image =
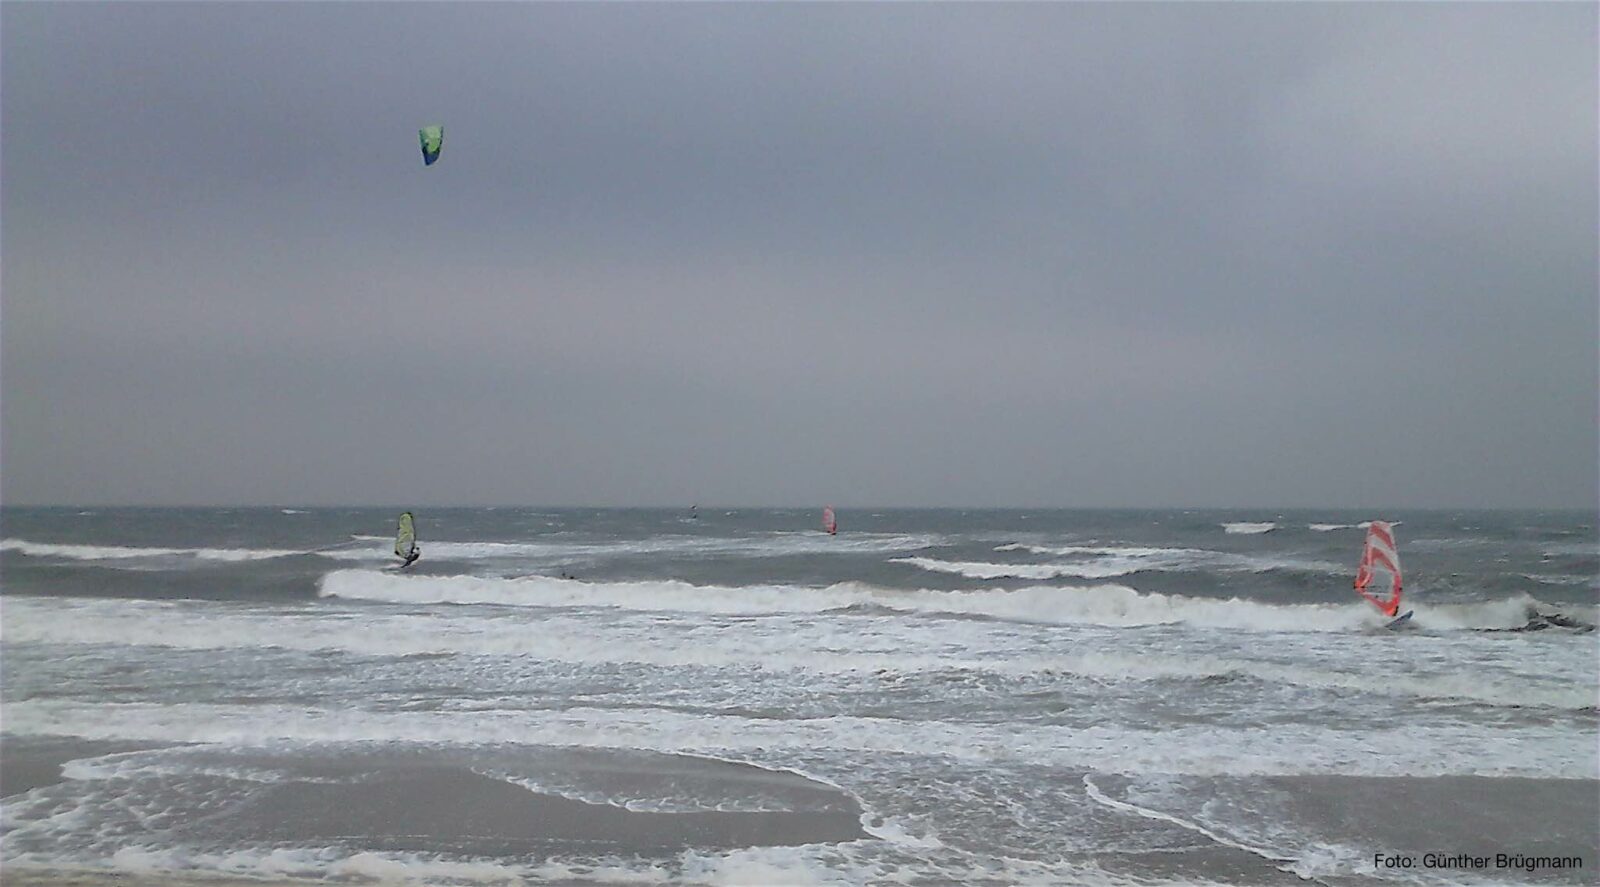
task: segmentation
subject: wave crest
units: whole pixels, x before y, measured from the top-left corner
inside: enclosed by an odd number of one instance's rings
[[[323,576],[319,594],[324,597],[404,604],[485,604],[505,606],[559,608],[605,608],[729,615],[749,615],[851,611],[878,618],[899,614],[988,618],[1019,622],[1124,627],[1181,624],[1252,631],[1341,632],[1368,630],[1381,626],[1383,618],[1363,602],[1272,604],[1238,598],[1211,598],[1141,592],[1123,585],[1073,586],[1032,586],[1010,590],[896,590],[852,582],[820,587],[773,585],[737,586],[701,586],[679,581],[593,582],[536,576],[514,578],[410,576],[359,570],[341,570]],[[1504,629],[1524,626],[1533,598],[1519,597],[1474,604],[1417,604],[1414,623],[1429,630]]]

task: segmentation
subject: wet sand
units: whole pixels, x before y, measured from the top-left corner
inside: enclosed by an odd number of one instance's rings
[[[851,841],[867,837],[860,824],[861,810],[854,797],[796,774],[692,756],[606,754],[588,751],[546,752],[568,767],[598,767],[622,782],[669,778],[736,787],[756,784],[797,801],[795,809],[740,811],[702,810],[650,812],[562,797],[476,773],[468,762],[430,753],[367,753],[347,750],[320,756],[236,755],[230,761],[265,766],[293,766],[308,779],[259,786],[236,804],[162,831],[161,841],[202,848],[268,844],[305,847],[347,847],[353,852],[441,854],[523,860],[590,855],[671,858],[687,850],[708,851]],[[183,887],[326,883],[292,878],[255,878],[187,872],[177,875],[11,865],[0,872],[3,885],[179,885]],[[60,782],[64,761],[148,747],[70,740],[12,743],[4,756],[6,791],[15,793]]]
[[[150,748],[161,747],[155,744],[105,741],[94,741],[71,738],[32,738],[25,740],[8,739],[0,743],[0,798],[23,793],[32,789],[53,784],[63,779],[62,765],[72,760]]]
[[[746,812],[703,810],[648,812],[554,795],[480,773],[485,761],[432,750],[374,752],[347,748],[309,754],[227,753],[228,761],[265,768],[292,768],[305,778],[261,785],[227,809],[172,828],[162,839],[190,846],[229,847],[262,843],[301,847],[347,847],[352,852],[442,854],[510,860],[578,856],[613,856],[670,859],[682,853],[862,840],[861,809],[852,796],[797,774],[692,756],[526,748],[495,753],[525,762],[540,755],[553,772],[586,771],[624,796],[649,796],[662,780],[716,797],[762,794],[789,808]],[[1240,819],[1285,825],[1294,833],[1372,854],[1451,854],[1579,857],[1583,867],[1569,870],[1504,868],[1459,871],[1463,878],[1485,875],[1518,883],[1591,884],[1600,873],[1600,781],[1464,777],[1402,778],[1298,776],[1254,778],[1172,777],[1184,785],[1179,797],[1250,812]],[[1206,833],[1196,812],[1159,804],[1160,820],[1084,798],[1108,829],[1129,831],[1129,853],[1095,853],[1092,861],[1110,875],[1151,881],[1278,885],[1378,883],[1395,877],[1365,859],[1344,875],[1317,875],[1307,882],[1276,860],[1252,851],[1248,836],[1231,843]],[[36,887],[303,885],[328,881],[210,875],[191,871],[178,875],[9,866],[0,872],[0,884]],[[59,782],[64,761],[150,747],[63,739],[7,743],[0,755],[0,783],[10,795]],[[1121,804],[1140,799],[1127,776],[1088,774],[1105,797]],[[1084,772],[1059,772],[1062,785],[1083,785]],[[1435,868],[1426,872],[1447,884],[1451,872]],[[183,756],[221,754],[195,746]]]
[[[1231,806],[1254,815],[1221,814],[1293,827],[1292,832],[1360,852],[1352,874],[1316,874],[1307,881],[1280,868],[1284,863],[1215,841],[1195,828],[1201,818],[1193,810],[1162,809],[1187,825],[1145,818],[1129,819],[1130,828],[1160,829],[1175,835],[1169,853],[1129,854],[1104,860],[1107,871],[1143,878],[1204,880],[1232,884],[1317,883],[1331,885],[1391,883],[1413,874],[1443,882],[1489,878],[1529,884],[1600,884],[1600,781],[1468,776],[1418,777],[1287,776],[1254,778],[1222,777],[1174,777],[1187,785],[1185,795],[1220,812]],[[1576,857],[1582,865],[1572,868],[1497,864],[1498,857]],[[1110,798],[1122,800],[1129,781],[1126,777],[1096,775],[1093,780]],[[1410,871],[1375,861],[1374,856],[1411,858]],[[1467,856],[1488,860],[1484,865],[1440,863],[1436,861]],[[1248,847],[1251,838],[1235,839]]]
[[[228,830],[255,839],[315,846],[350,840],[371,851],[445,851],[484,856],[557,855],[587,853],[661,854],[690,849],[723,849],[848,841],[864,837],[859,822],[859,808],[828,811],[736,812],[640,812],[549,795],[452,767],[427,767],[385,776],[384,781],[364,784],[297,783],[271,787],[229,815]],[[213,835],[219,824],[209,823]]]

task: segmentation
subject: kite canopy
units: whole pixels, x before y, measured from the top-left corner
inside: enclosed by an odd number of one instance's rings
[[[419,136],[421,148],[425,165],[431,165],[438,159],[442,147],[443,127],[439,125],[428,125],[419,130]]]

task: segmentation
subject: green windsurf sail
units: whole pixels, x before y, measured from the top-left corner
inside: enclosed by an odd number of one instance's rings
[[[410,560],[412,555],[416,550],[414,519],[411,512],[406,512],[400,515],[394,551],[397,556]]]

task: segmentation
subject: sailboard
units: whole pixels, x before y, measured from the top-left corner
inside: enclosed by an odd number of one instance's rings
[[[401,514],[398,525],[394,550],[395,554],[405,560],[404,566],[408,566],[420,556],[420,550],[416,544],[413,514],[409,511]]]
[[[830,505],[823,509],[822,516],[822,527],[825,532],[831,535],[835,535],[837,530],[837,523],[834,511]]]
[[[1391,525],[1387,522],[1374,520],[1370,522],[1361,559],[1354,582],[1354,590],[1392,620],[1386,627],[1394,628],[1407,623],[1412,615],[1412,610],[1399,615],[1402,592],[1402,574]]]

